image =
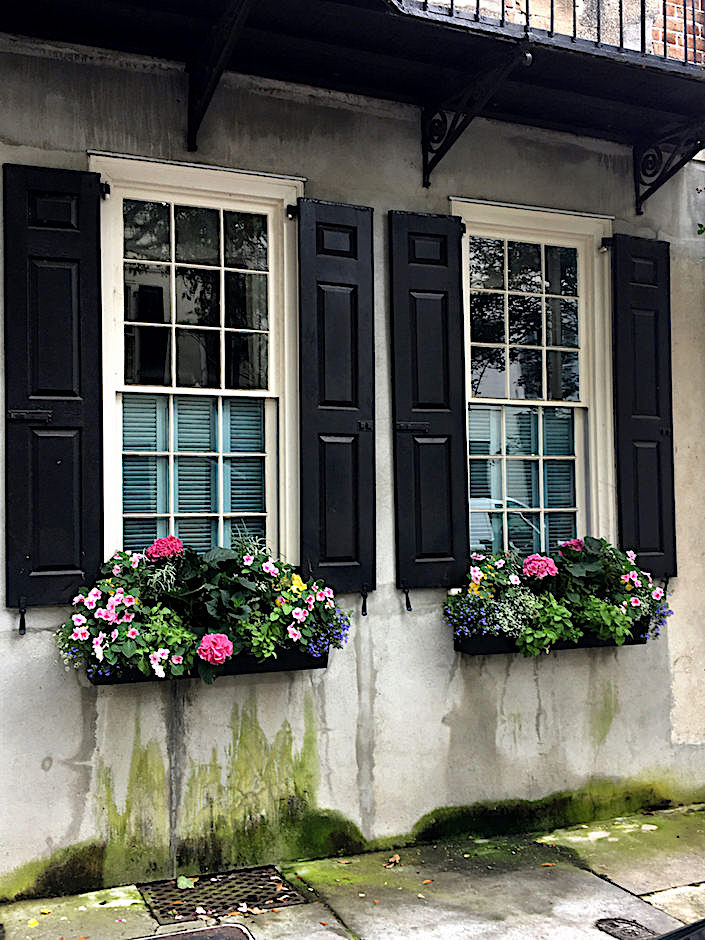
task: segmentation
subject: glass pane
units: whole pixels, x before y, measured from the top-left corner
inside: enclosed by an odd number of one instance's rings
[[[501,551],[503,547],[503,513],[470,512],[470,547],[472,551],[488,553]]]
[[[473,342],[486,342],[503,343],[505,339],[504,294],[479,294],[473,293],[470,300],[471,336]]]
[[[131,395],[125,394],[122,401],[123,421],[123,449],[129,451],[166,451],[168,430],[168,400],[166,396]]]
[[[217,399],[196,397],[175,397],[174,402],[174,425],[175,447],[176,451],[216,451]]]
[[[555,460],[544,461],[544,506],[548,508],[564,508],[576,506],[575,487],[575,461]]]
[[[506,461],[507,509],[539,508],[539,466],[538,461],[532,461],[511,459]]]
[[[176,519],[176,535],[183,541],[185,545],[199,552],[204,552],[217,545],[217,520],[205,518],[206,519]]]
[[[538,513],[508,513],[508,540],[509,548],[523,554],[529,554],[541,551],[540,517]]]
[[[126,199],[123,203],[124,245],[124,257],[146,260],[170,260],[170,212],[168,203],[148,202]]]
[[[207,332],[205,331],[176,329],[176,384],[183,387],[215,388],[220,386],[220,331]]]
[[[223,448],[224,452],[245,452],[249,451],[260,452],[264,451],[264,402],[259,399],[224,399],[223,404],[223,433],[224,437]]]
[[[266,389],[268,384],[268,336],[260,334],[227,333],[225,337],[225,351],[226,387],[241,389]]]
[[[472,509],[494,509],[503,507],[502,476],[502,460],[495,460],[473,459],[470,463],[470,505]]]
[[[505,407],[506,435],[506,453],[511,454],[527,454],[531,455],[538,454],[538,409],[522,407]]]
[[[264,540],[266,533],[266,522],[264,518],[260,517],[236,517],[224,520],[224,545],[235,545],[238,539],[245,537],[251,537]]]
[[[267,275],[247,274],[241,274],[226,272],[225,277],[225,291],[226,295],[225,314],[225,325],[228,327],[263,330],[268,330],[268,302],[267,291],[268,279]]]
[[[123,457],[123,513],[149,512],[163,513],[168,511],[168,459],[164,457],[138,456],[127,455]]]
[[[486,407],[471,405],[468,410],[469,453],[474,454],[494,455],[501,453],[502,445],[501,408],[492,406]]]
[[[165,328],[134,326],[126,326],[125,331],[125,383],[135,385],[171,385],[171,328]]]
[[[490,239],[475,237],[471,237],[469,241],[470,257],[470,288],[504,289],[504,242],[500,239]]]
[[[508,286],[510,290],[518,290],[538,293],[542,291],[541,257],[541,245],[519,242],[508,242]]]
[[[253,270],[267,270],[267,217],[263,215],[225,211],[224,216],[225,238],[225,265],[229,267],[235,267]]]
[[[510,348],[509,353],[510,366],[509,375],[509,397],[513,399],[537,399],[542,397],[541,352],[537,350],[523,350],[515,348]]]
[[[550,298],[546,302],[546,328],[548,345],[563,346],[578,346],[578,300]]]
[[[546,538],[546,551],[553,552],[563,542],[576,538],[576,513],[553,513],[546,513],[544,518]]]
[[[579,400],[579,394],[578,353],[552,351],[548,350],[547,355],[547,381],[548,385],[547,398],[555,400]]]
[[[552,294],[577,295],[577,250],[573,248],[545,246],[545,262],[546,292]]]
[[[175,206],[176,250],[176,260],[204,264],[220,264],[220,222],[218,210],[203,208],[180,206]]]
[[[509,342],[524,345],[541,345],[541,320],[542,314],[540,297],[509,296]]]
[[[154,542],[156,538],[165,537],[168,533],[168,518],[161,519],[149,518],[147,519],[124,519],[123,524],[123,547],[125,551],[131,551],[142,552]]]
[[[210,458],[197,458],[177,457],[175,461],[175,508],[177,512],[215,512],[217,508],[216,483],[217,477],[217,460]]]
[[[552,456],[574,456],[574,410],[569,408],[545,408],[543,412],[543,424],[544,454]]]
[[[167,323],[171,321],[170,304],[170,269],[166,266],[135,264],[125,263],[124,268],[124,320],[151,323]]]
[[[176,323],[210,326],[220,326],[220,272],[193,268],[178,268],[176,276]]]
[[[506,398],[505,370],[505,351],[503,347],[491,349],[473,346],[471,354],[472,370],[472,395],[478,397]]]
[[[224,508],[226,512],[240,511],[265,512],[264,458],[258,457],[250,458],[229,458],[224,461]]]

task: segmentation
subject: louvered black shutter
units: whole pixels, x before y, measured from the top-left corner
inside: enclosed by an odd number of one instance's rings
[[[639,565],[661,578],[676,575],[671,380],[669,243],[617,234],[613,240],[614,327],[613,332],[616,442],[620,546],[637,552]]]
[[[301,526],[301,563],[303,571],[324,579],[338,591],[367,593],[375,587],[374,365],[372,239],[372,209],[300,199],[299,204],[300,301]]]
[[[71,600],[76,587],[92,577],[102,558],[101,332],[99,268],[99,176],[88,173],[11,165],[4,165],[6,441],[6,507],[7,601],[9,606],[60,604]]]
[[[398,584],[402,588],[460,585],[466,571],[468,560],[468,520],[466,414],[463,317],[461,283],[461,220],[455,217],[390,212],[394,394],[397,557]]]

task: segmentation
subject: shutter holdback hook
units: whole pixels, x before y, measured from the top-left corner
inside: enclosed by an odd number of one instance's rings
[[[25,618],[26,612],[26,597],[20,597],[18,606],[19,616],[19,623],[18,632],[20,636],[24,636],[26,633],[26,622]]]
[[[361,612],[361,616],[368,616],[367,603],[369,587],[367,583],[363,583],[361,592],[362,602]]]
[[[401,590],[405,597],[405,605],[406,611],[412,611],[413,609],[410,601],[409,594],[410,589],[407,583],[403,582],[401,585]]]

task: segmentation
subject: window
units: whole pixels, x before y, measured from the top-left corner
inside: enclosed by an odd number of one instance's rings
[[[551,551],[561,542],[593,530],[614,538],[614,459],[612,437],[610,349],[606,295],[608,280],[606,260],[598,249],[609,228],[606,220],[456,201],[454,210],[466,223],[463,264],[466,319],[466,379],[471,551],[488,552],[511,548],[523,553]]]
[[[118,545],[140,551],[155,538],[172,532],[201,552],[215,545],[228,545],[245,532],[265,538],[271,548],[296,561],[297,534],[295,497],[297,473],[296,395],[295,238],[286,220],[286,206],[300,195],[300,182],[225,171],[95,156],[91,166],[111,182],[110,199],[103,205],[105,374],[106,552]]]

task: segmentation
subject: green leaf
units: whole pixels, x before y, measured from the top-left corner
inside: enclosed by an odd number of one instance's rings
[[[193,881],[189,878],[183,875],[179,875],[177,879],[177,888],[182,890],[187,889],[194,889],[195,885]]]
[[[131,657],[135,654],[137,647],[133,640],[129,639],[126,639],[123,644],[123,652],[126,657]]]
[[[203,554],[203,560],[208,563],[213,563],[217,564],[224,561],[240,559],[238,553],[231,549],[219,547],[216,547]]]
[[[277,621],[279,618],[279,613],[276,611],[274,611],[270,613],[269,617],[270,621]]]

